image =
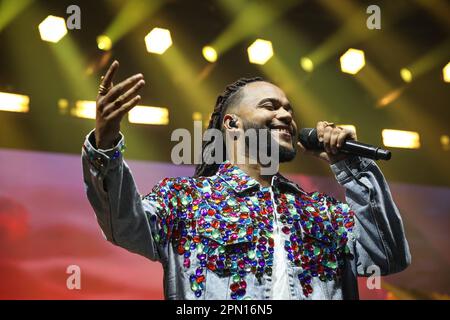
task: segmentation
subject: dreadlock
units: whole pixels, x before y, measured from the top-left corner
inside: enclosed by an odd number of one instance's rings
[[[216,129],[221,130],[224,116],[229,106],[234,103],[239,91],[246,85],[252,82],[261,81],[265,81],[260,77],[254,77],[252,78],[241,78],[233,83],[228,85],[222,94],[218,96],[213,112],[210,118],[209,124],[207,129]],[[204,141],[202,145],[202,163],[196,166],[194,177],[205,176],[210,176],[215,174],[220,164],[216,163],[211,164],[207,164],[205,158],[210,154],[209,149],[219,142],[215,142],[213,138],[209,141]],[[224,155],[225,153],[225,142],[222,140],[222,145],[224,149]]]

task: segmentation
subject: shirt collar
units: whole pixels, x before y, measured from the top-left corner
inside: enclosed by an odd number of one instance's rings
[[[276,186],[283,186],[288,188],[297,193],[302,193],[306,195],[307,195],[307,192],[302,189],[299,185],[291,181],[279,173],[277,173],[273,182]]]

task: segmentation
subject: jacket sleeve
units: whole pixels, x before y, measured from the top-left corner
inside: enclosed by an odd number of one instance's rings
[[[105,238],[112,243],[153,260],[161,260],[161,253],[157,240],[160,229],[160,219],[165,216],[165,211],[154,197],[142,198],[138,191],[130,169],[122,157],[122,151],[124,147],[124,138],[122,134],[120,140],[114,148],[106,150],[96,149],[94,132],[92,130],[86,138],[82,150],[82,165],[85,190],[89,201],[95,213],[98,222]]]
[[[356,265],[358,276],[372,276],[373,269],[369,266],[377,266],[380,270],[382,275],[392,274],[403,270],[411,263],[411,257],[400,213],[393,199],[388,185],[380,169],[373,160],[355,156],[338,162],[330,166],[337,180],[346,190],[346,201],[355,214],[355,222],[349,245],[356,259]]]

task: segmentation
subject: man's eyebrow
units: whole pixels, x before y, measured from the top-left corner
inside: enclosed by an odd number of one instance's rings
[[[287,104],[283,105],[281,101],[277,98],[265,98],[261,100],[260,100],[257,105],[260,105],[266,102],[270,102],[277,105],[280,105],[289,107],[291,109],[293,108],[289,102]]]

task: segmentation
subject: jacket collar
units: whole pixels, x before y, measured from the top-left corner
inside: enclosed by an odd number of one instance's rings
[[[249,189],[257,186],[259,188],[260,185],[258,181],[249,176],[238,167],[227,160],[221,164],[216,174],[221,179],[226,183],[236,192],[243,192]]]

